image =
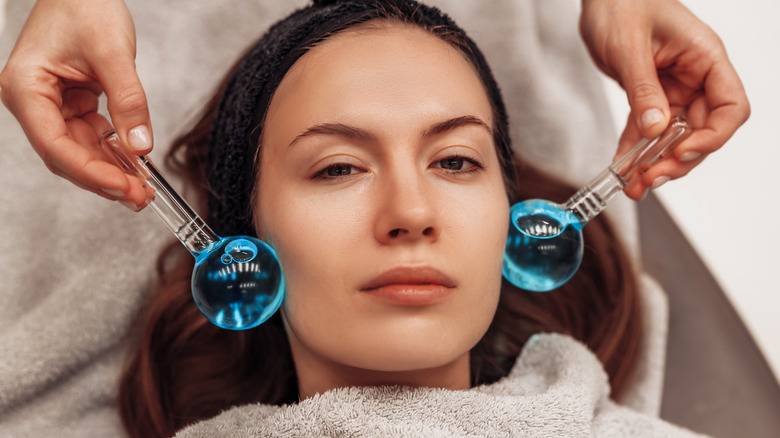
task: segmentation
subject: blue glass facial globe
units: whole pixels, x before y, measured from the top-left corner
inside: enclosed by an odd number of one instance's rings
[[[221,239],[217,246],[198,256],[192,277],[192,294],[197,307],[210,322],[222,328],[236,330],[244,330],[256,327],[272,316],[280,307],[284,297],[284,281],[279,263],[274,250],[268,245],[256,238],[247,236],[234,236]]]
[[[555,289],[567,282],[579,268],[583,253],[582,224],[573,213],[550,201],[538,199],[532,199],[515,204],[510,211],[510,223],[503,263],[502,271],[505,278],[517,287],[530,291],[543,292]]]

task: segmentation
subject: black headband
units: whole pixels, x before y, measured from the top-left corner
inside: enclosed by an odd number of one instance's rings
[[[318,1],[294,12],[271,27],[243,57],[233,75],[229,78],[219,104],[211,131],[207,175],[210,190],[208,196],[208,222],[217,233],[224,236],[235,235],[254,235],[251,198],[254,185],[256,158],[263,121],[274,92],[289,69],[311,46],[333,33],[367,20],[386,16],[386,11],[398,11],[402,17],[410,17],[410,22],[423,23],[428,27],[442,27],[461,34],[466,46],[462,49],[484,74],[480,74],[496,111],[495,127],[504,133],[508,132],[506,113],[499,90],[481,53],[476,46],[451,19],[435,8],[422,5],[412,0],[332,0]],[[497,145],[499,153],[510,164],[512,155],[507,133],[505,144]],[[505,172],[515,173],[513,167],[505,166]]]

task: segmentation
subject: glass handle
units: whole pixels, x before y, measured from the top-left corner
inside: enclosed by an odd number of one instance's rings
[[[135,175],[143,179],[152,192],[147,195],[147,204],[163,221],[166,225],[180,241],[196,258],[221,240],[187,203],[178,194],[163,177],[148,157],[131,154],[126,152],[116,131],[112,129],[106,132],[101,136],[100,143],[105,153],[127,172]]]
[[[674,115],[665,131],[659,136],[653,139],[644,139],[638,142],[634,147],[587,184],[568,200],[564,204],[564,208],[572,211],[580,220],[584,224],[602,211],[610,200],[627,185],[640,178],[642,174],[660,160],[670,155],[674,148],[692,133],[692,127],[689,120],[685,116]]]
[[[685,116],[675,115],[671,120],[665,131],[659,136],[654,139],[644,139],[639,142],[627,153],[609,167],[622,182],[623,188],[639,177],[657,162],[669,155],[680,142],[689,136],[692,130],[689,120]]]

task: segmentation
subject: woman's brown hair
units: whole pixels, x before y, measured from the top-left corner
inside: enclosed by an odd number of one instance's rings
[[[228,407],[250,403],[283,404],[298,401],[298,391],[294,365],[281,319],[277,314],[257,328],[246,331],[230,331],[213,326],[202,317],[191,300],[190,279],[195,260],[175,241],[160,254],[157,265],[158,279],[137,322],[136,335],[119,387],[119,409],[125,428],[132,437],[164,437],[191,423],[212,417]],[[581,268],[568,283],[551,293],[535,293],[518,290],[504,280],[497,312],[488,331],[471,353],[472,381],[474,385],[494,382],[507,374],[528,338],[536,332],[566,333],[586,344],[600,359],[609,375],[614,397],[624,389],[636,362],[641,334],[636,281],[626,254],[604,216],[595,218],[584,230],[586,246]],[[196,209],[205,214],[208,191],[206,157],[210,146],[209,135],[227,78],[191,130],[177,139],[167,157],[167,165],[181,177],[198,201]],[[572,188],[515,159],[503,162],[510,202],[533,197],[562,201],[573,192]],[[454,45],[474,64],[484,83],[493,79],[482,59],[475,62],[465,43],[449,28],[429,28],[415,23]],[[493,129],[497,149],[509,144],[504,120]],[[410,16],[383,11],[378,17],[410,22]],[[493,108],[504,112],[500,97],[489,96]]]

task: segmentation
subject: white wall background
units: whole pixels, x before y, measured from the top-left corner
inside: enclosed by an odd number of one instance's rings
[[[780,162],[780,121],[780,3],[770,0],[681,0],[722,37],[732,61],[742,78],[752,104],[753,116],[722,150],[713,155],[684,179],[668,183],[657,191],[662,201],[670,211],[718,280],[754,335],[774,370],[776,376],[780,376],[780,288],[776,279],[780,269],[780,232],[774,229],[774,220],[780,217],[780,185],[777,181]],[[624,93],[613,82],[608,82],[608,90],[613,106],[617,129],[621,129],[628,111]],[[0,0],[0,29],[2,25],[6,0]]]
[[[777,281],[780,270],[780,231],[774,229],[774,221],[780,218],[780,198],[778,178],[780,174],[780,83],[780,3],[772,0],[680,0],[696,15],[715,30],[723,41],[731,60],[741,77],[751,102],[752,114],[750,119],[721,150],[709,157],[685,178],[670,182],[657,190],[658,195],[716,277],[764,352],[776,375],[780,377],[780,286]],[[608,87],[617,125],[622,130],[628,110],[625,93],[610,81]]]

